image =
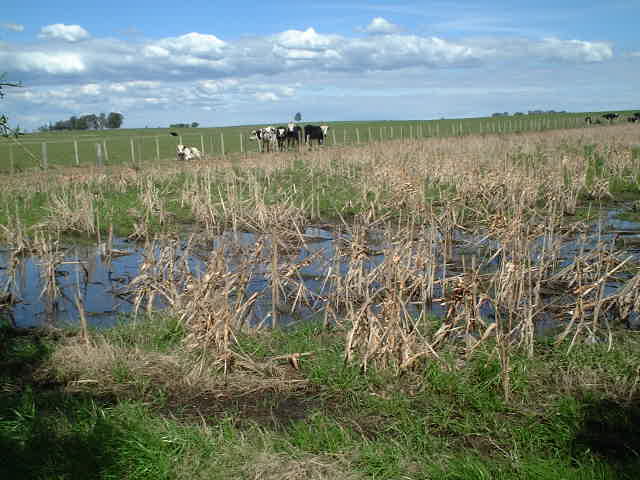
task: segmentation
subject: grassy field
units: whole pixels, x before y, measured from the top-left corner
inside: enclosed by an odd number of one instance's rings
[[[136,164],[30,170],[0,177],[0,238],[7,251],[0,310],[11,308],[10,279],[29,255],[36,255],[44,294],[54,297],[66,243],[82,241],[99,244],[106,258],[112,254],[109,231],[147,246],[138,277],[130,283],[136,303],[162,296],[170,307],[164,313],[123,319],[123,326],[103,332],[58,330],[25,331],[3,326],[0,331],[0,478],[79,479],[286,478],[467,479],[635,479],[640,466],[640,365],[638,332],[630,329],[640,314],[640,261],[616,236],[609,241],[593,225],[607,207],[632,220],[640,211],[640,153],[637,124],[510,133],[482,133],[403,139],[284,153],[231,155],[216,160],[178,164],[170,158]],[[328,288],[319,293],[304,282],[305,267],[314,260],[306,228],[319,226],[336,234],[332,256],[314,281]],[[271,330],[247,325],[246,314],[259,297],[270,301],[272,324],[286,310],[299,320],[301,307],[314,310],[313,320]],[[255,243],[219,242],[223,232],[254,232]],[[197,273],[187,259],[191,251],[206,249]],[[535,333],[538,322],[547,318],[555,323],[543,337]],[[444,306],[439,318],[425,313],[432,303]],[[251,295],[249,285],[259,275],[264,289]],[[584,245],[568,256],[565,247],[579,238]],[[492,318],[481,312],[489,304]],[[616,294],[605,294],[615,282]],[[615,233],[629,239],[634,232]]]
[[[218,357],[184,349],[189,340],[183,325],[174,318],[153,315],[103,333],[93,332],[88,343],[77,335],[56,336],[0,329],[0,447],[0,476],[9,479],[232,479],[493,479],[573,479],[578,480],[635,479],[640,468],[640,409],[638,395],[640,338],[637,333],[616,336],[616,350],[609,351],[606,344],[582,345],[569,354],[542,341],[536,358],[515,354],[511,358],[513,396],[505,402],[501,386],[501,362],[491,341],[468,359],[455,348],[441,352],[440,359],[425,361],[400,377],[386,369],[364,372],[343,362],[344,333],[341,329],[327,330],[317,324],[303,324],[294,328],[238,337],[232,365],[225,374]],[[287,361],[294,353],[313,352],[295,364]]]
[[[257,143],[249,139],[249,132],[257,126],[235,126],[237,127],[182,129],[122,129],[102,132],[86,131],[34,133],[20,137],[21,146],[9,139],[0,139],[0,171],[6,173],[41,166],[46,162],[48,167],[77,165],[97,165],[97,142],[101,145],[104,164],[110,165],[125,164],[134,165],[140,162],[149,162],[161,159],[175,158],[175,147],[181,140],[184,144],[196,146],[212,158],[227,154],[257,152]],[[523,132],[586,127],[584,120],[586,113],[566,113],[517,116],[419,121],[341,122],[328,122],[331,128],[326,144],[344,146],[383,140],[457,136],[472,134]],[[178,133],[180,137],[169,136],[169,130]],[[631,112],[619,112],[624,117]]]

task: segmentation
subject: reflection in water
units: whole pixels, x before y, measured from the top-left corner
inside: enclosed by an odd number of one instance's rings
[[[160,250],[167,245],[160,242],[144,247],[121,240],[112,245],[116,253],[106,257],[104,247],[74,246],[64,250],[62,261],[55,266],[55,284],[58,290],[53,293],[46,288],[47,278],[42,272],[46,269],[42,259],[36,256],[17,257],[9,250],[0,251],[0,294],[17,302],[5,309],[17,327],[30,327],[48,324],[54,325],[77,324],[79,315],[75,299],[80,296],[89,322],[94,327],[107,327],[116,323],[118,313],[131,313],[134,309],[134,296],[128,284],[140,274],[144,261],[152,257],[157,260]],[[343,277],[354,267],[353,257],[335,254],[339,248],[356,240],[349,235],[335,233],[317,228],[307,228],[303,234],[304,245],[281,257],[280,262],[309,263],[298,270],[299,279],[314,298],[312,305],[300,305],[296,312],[296,318],[315,315],[329,287],[328,271]],[[616,212],[612,212],[595,225],[589,234],[566,241],[557,249],[559,268],[570,265],[577,255],[602,247],[620,246],[620,237],[637,238],[640,224],[615,219]],[[501,247],[496,241],[457,230],[454,236],[454,248],[445,266],[440,257],[436,259],[438,278],[461,273],[463,264],[478,261],[485,271],[497,270],[503,260],[501,255],[493,255]],[[248,250],[255,249],[259,241],[268,245],[270,236],[239,232],[228,232],[208,242],[186,250],[189,254],[185,260],[192,274],[197,276],[206,269],[206,261],[212,251],[222,249],[230,269],[240,265]],[[269,259],[262,258],[254,266],[247,294],[261,293],[252,308],[250,322],[256,325],[268,318],[272,310]],[[381,232],[376,235],[368,231],[366,240],[367,250],[357,265],[367,273],[379,267],[392,249]],[[534,261],[549,247],[550,238],[540,238],[534,242],[531,253]],[[495,315],[491,301],[480,306],[481,316],[491,319]],[[640,242],[622,244],[626,252],[639,258]],[[553,326],[553,318],[542,315],[537,326],[543,329]],[[180,259],[186,247],[186,242],[174,243],[175,257]],[[284,308],[278,317],[279,322],[286,323],[294,319]],[[606,285],[605,295],[612,295],[621,285],[611,282]],[[429,307],[432,314],[444,315],[444,308],[436,303]],[[159,309],[165,306],[161,298],[156,296],[151,307]],[[438,245],[441,239],[436,231],[433,235]],[[416,312],[418,307],[409,305],[410,311]],[[442,292],[435,290],[434,297],[441,296]]]

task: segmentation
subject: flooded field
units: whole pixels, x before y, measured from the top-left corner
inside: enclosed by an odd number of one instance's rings
[[[411,232],[384,230],[374,227],[338,225],[308,228],[293,237],[232,231],[215,237],[193,236],[188,239],[159,239],[143,244],[119,239],[96,246],[53,246],[42,254],[18,252],[9,248],[0,251],[0,290],[3,301],[2,312],[18,327],[78,325],[82,309],[90,326],[107,327],[117,322],[119,315],[145,310],[171,308],[182,315],[192,304],[192,294],[205,284],[226,299],[237,320],[253,326],[283,324],[310,318],[332,322],[364,304],[377,313],[388,299],[397,294],[409,317],[417,317],[422,312],[449,318],[461,309],[475,309],[479,321],[493,322],[504,306],[498,299],[504,286],[495,280],[513,269],[515,259],[509,243],[483,231],[473,232],[460,228],[445,232],[433,225],[412,226]],[[589,276],[603,304],[610,307],[633,278],[640,259],[640,224],[617,219],[620,209],[605,211],[597,221],[581,225],[574,231],[531,235],[528,240],[528,269],[529,283],[538,285],[534,317],[536,331],[543,332],[568,322],[577,301],[575,282],[566,282],[566,277],[581,265],[587,267],[580,275]],[[452,304],[456,290],[467,288],[465,282],[477,282],[473,305]],[[632,308],[622,319],[618,308],[604,308],[610,320],[623,320],[631,328],[640,327],[637,310]],[[533,292],[527,293],[523,305],[510,305],[514,310],[530,308]]]

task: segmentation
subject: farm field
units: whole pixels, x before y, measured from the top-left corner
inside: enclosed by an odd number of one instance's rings
[[[216,128],[172,129],[165,128],[123,129],[100,131],[50,132],[29,134],[20,138],[21,146],[8,139],[0,139],[0,171],[6,173],[42,166],[51,167],[62,166],[95,165],[98,161],[97,144],[101,145],[102,163],[108,165],[131,164],[175,158],[175,148],[178,143],[195,146],[212,158],[232,154],[257,152],[258,144],[249,139],[250,130],[261,125]],[[470,134],[509,133],[585,127],[585,113],[558,113],[554,114],[522,115],[515,116],[418,121],[340,122],[325,122],[331,127],[327,141],[328,146],[344,146],[396,139],[401,139],[458,136]],[[617,112],[624,118],[632,113],[626,112]],[[170,131],[178,133],[179,137],[169,136]]]
[[[0,463],[2,478],[410,478],[576,478],[634,478],[639,468],[640,366],[640,126],[623,123],[585,128],[583,115],[529,118],[526,127],[504,118],[410,123],[331,124],[337,144],[309,150],[263,154],[239,151],[240,128],[237,152],[187,164],[172,159],[173,137],[167,136],[167,156],[131,161],[127,132],[109,132],[115,156],[118,135],[123,137],[122,159],[99,166],[50,163],[48,169],[17,168],[0,178],[0,222],[3,350],[0,354],[0,443],[15,461]],[[98,290],[113,296],[114,307],[94,309],[90,296]],[[378,141],[373,132],[393,127],[393,137]],[[20,310],[42,322],[21,326]],[[60,329],[67,315],[73,329]],[[92,253],[79,255],[79,244]]]

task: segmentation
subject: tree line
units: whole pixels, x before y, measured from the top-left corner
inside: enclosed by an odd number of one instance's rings
[[[80,116],[72,116],[66,120],[62,120],[39,127],[39,131],[79,130],[101,130],[106,128],[111,129],[120,128],[125,117],[120,113],[114,112],[110,112],[108,115],[104,113],[97,114],[91,114]]]

